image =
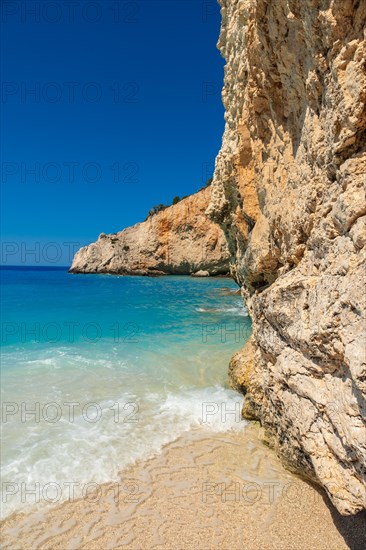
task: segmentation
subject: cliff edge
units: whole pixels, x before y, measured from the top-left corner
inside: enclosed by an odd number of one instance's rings
[[[366,446],[365,406],[366,388],[365,344],[365,264],[366,102],[365,47],[366,5],[365,0],[220,0],[222,11],[222,28],[218,46],[226,60],[223,100],[226,110],[226,126],[221,150],[217,158],[210,205],[207,214],[223,228],[229,246],[232,274],[240,285],[253,321],[253,336],[244,349],[233,358],[230,368],[232,384],[246,394],[243,416],[260,420],[270,440],[289,467],[322,485],[339,511],[345,515],[356,513],[366,506],[365,466]]]
[[[202,271],[209,275],[227,274],[229,270],[229,255],[226,240],[222,230],[205,215],[210,199],[211,188],[207,187],[195,194],[183,199],[175,205],[167,208],[149,217],[145,222],[139,223],[120,232],[108,235],[102,233],[96,242],[82,248],[76,253],[70,269],[70,273],[106,273],[130,275],[154,275],[175,274],[186,275]]]

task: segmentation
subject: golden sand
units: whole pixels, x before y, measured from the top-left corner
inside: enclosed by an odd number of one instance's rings
[[[322,492],[285,470],[273,452],[260,441],[257,427],[252,424],[239,433],[231,433],[203,437],[201,431],[191,432],[165,447],[160,455],[138,463],[122,473],[120,482],[103,485],[85,498],[63,503],[52,508],[31,509],[29,513],[12,515],[2,523],[2,548],[12,550],[21,549],[84,550],[131,549],[198,550],[209,549],[232,550],[236,549],[257,550],[337,550],[366,548],[365,515],[345,519],[338,515]]]

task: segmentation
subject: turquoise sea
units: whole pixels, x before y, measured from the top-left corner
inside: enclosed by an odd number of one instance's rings
[[[75,483],[75,493],[83,483],[113,481],[122,468],[140,458],[147,458],[188,430],[201,430],[203,434],[243,429],[240,412],[243,397],[227,388],[227,370],[230,357],[243,346],[251,331],[251,324],[241,297],[233,293],[238,287],[232,280],[220,278],[198,279],[187,277],[143,278],[102,275],[69,275],[66,269],[51,270],[18,268],[1,270],[2,305],[1,316],[1,377],[3,450],[2,455],[3,486],[2,515],[32,505],[32,494],[24,499],[19,487],[43,487],[50,483]]]

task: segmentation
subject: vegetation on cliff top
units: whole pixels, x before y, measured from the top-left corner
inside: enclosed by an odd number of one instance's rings
[[[170,207],[168,205],[161,203],[157,205],[152,207],[149,211],[146,220],[160,212]],[[180,201],[185,199],[189,197],[191,195],[187,195],[180,198],[179,196],[175,196],[172,201],[172,206],[173,206],[179,203]],[[212,184],[213,179],[212,177],[207,180],[207,181],[205,185],[200,189],[199,188],[199,192],[208,187]]]

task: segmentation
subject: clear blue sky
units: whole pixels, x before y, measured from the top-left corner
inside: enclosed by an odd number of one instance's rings
[[[215,157],[220,147],[224,123],[221,95],[224,63],[216,47],[220,26],[220,12],[216,0],[192,0],[80,1],[69,3],[30,0],[26,2],[3,2],[1,47],[2,63],[1,144],[2,241],[42,246],[50,242],[75,242],[83,245],[96,239],[101,232],[114,232],[144,219],[150,207],[158,203],[170,203],[175,195],[186,195],[197,191],[212,174]],[[10,247],[2,263],[22,263]],[[37,263],[32,254],[28,254],[25,263]],[[56,263],[67,264],[67,258],[61,257]]]

